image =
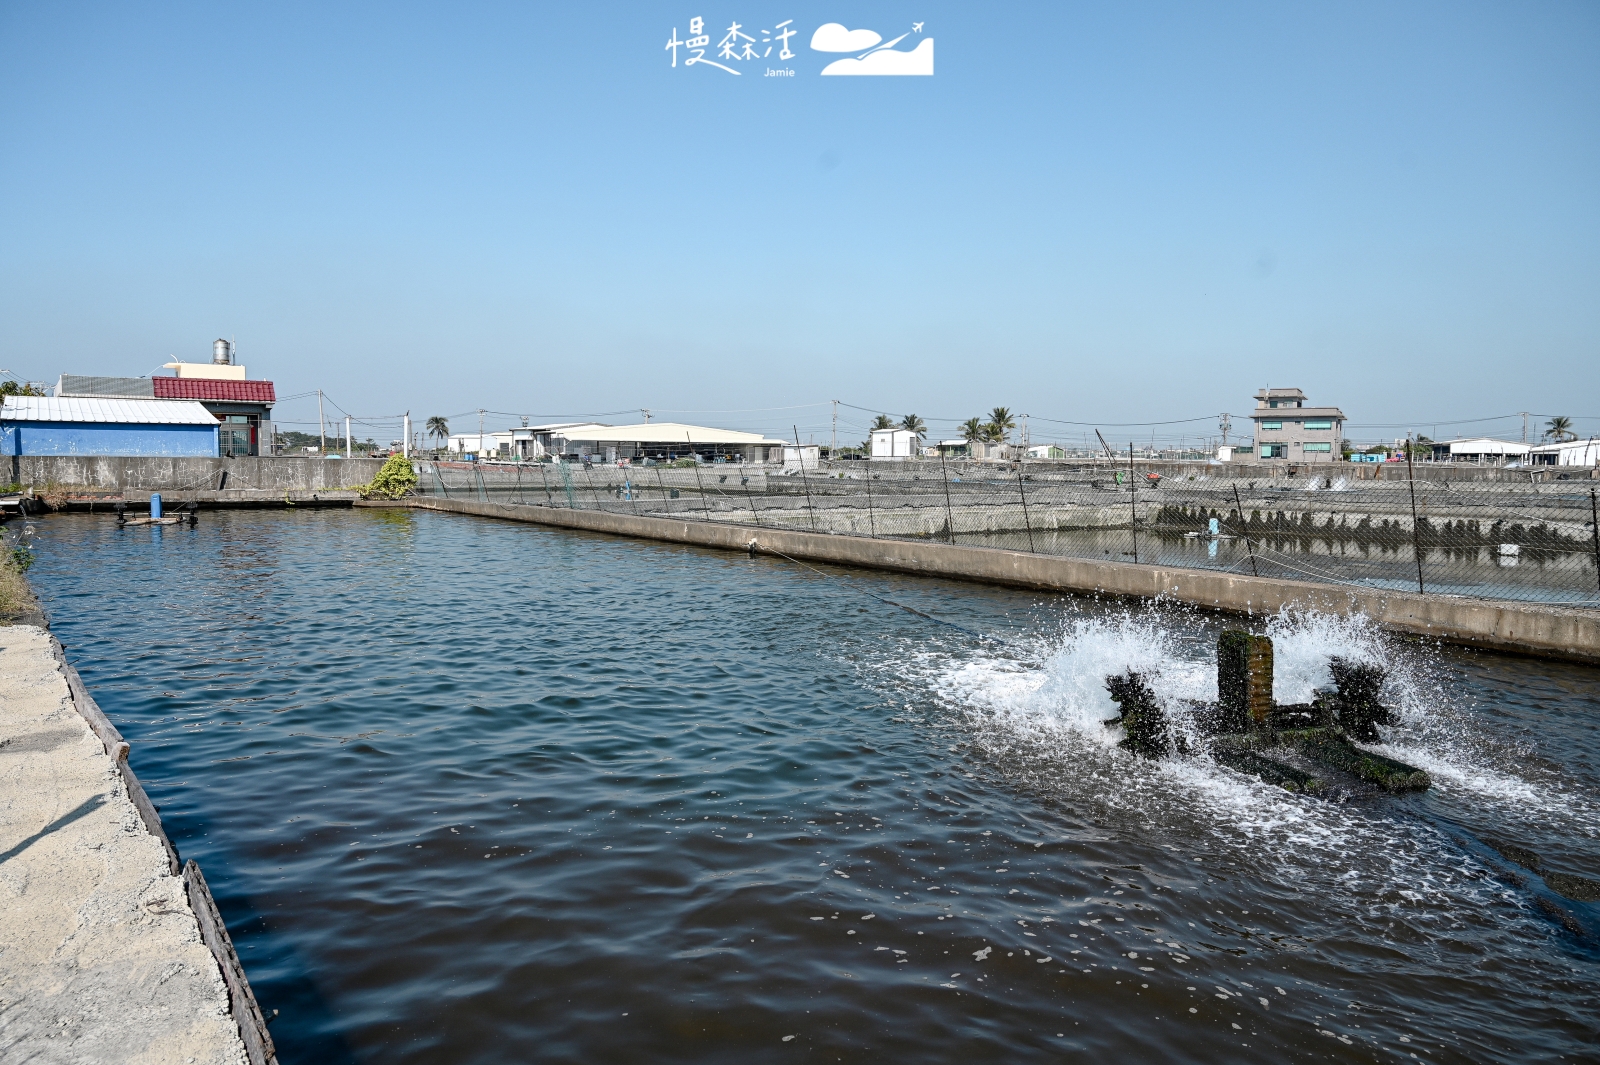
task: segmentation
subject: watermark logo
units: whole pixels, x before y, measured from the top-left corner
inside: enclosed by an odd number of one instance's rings
[[[675,26],[665,46],[672,68],[682,67],[705,66],[739,77],[742,65],[766,66],[765,75],[794,77],[794,69],[780,66],[798,57],[790,41],[800,35],[790,18],[763,30],[732,20],[713,48],[704,16],[689,19],[689,36],[681,39]],[[822,75],[932,76],[934,39],[923,35],[924,22],[914,22],[910,31],[886,42],[874,29],[850,29],[839,23],[826,23],[816,29],[810,37],[809,50],[827,54],[855,53],[828,63],[821,71]],[[913,47],[896,48],[909,38],[915,38]],[[776,60],[781,69],[767,65]]]
[[[840,23],[827,23],[818,28],[813,35],[810,44],[812,50],[831,53],[856,52],[856,56],[835,60],[822,70],[822,75],[932,76],[934,72],[934,39],[922,35],[923,22],[915,22],[910,31],[884,43],[881,35],[870,29],[848,29]],[[902,51],[895,47],[910,37],[919,38],[914,47]]]

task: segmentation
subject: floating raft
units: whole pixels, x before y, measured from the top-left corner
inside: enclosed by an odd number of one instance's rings
[[[1425,790],[1432,784],[1426,771],[1358,747],[1357,743],[1380,743],[1377,725],[1394,723],[1393,712],[1379,701],[1387,671],[1382,667],[1335,657],[1330,664],[1335,690],[1316,692],[1312,703],[1280,705],[1273,701],[1273,647],[1270,637],[1229,629],[1219,637],[1217,661],[1219,701],[1190,704],[1206,750],[1218,763],[1297,793],[1316,793],[1326,789],[1326,779],[1282,759],[1290,755],[1396,793]],[[1150,758],[1189,752],[1188,745],[1173,729],[1169,716],[1141,674],[1131,671],[1106,678],[1106,688],[1119,707],[1119,716],[1106,723],[1124,728],[1123,747]]]
[[[188,522],[192,522],[190,517],[180,516],[152,518],[136,518],[120,520],[117,524],[121,526],[173,525]]]

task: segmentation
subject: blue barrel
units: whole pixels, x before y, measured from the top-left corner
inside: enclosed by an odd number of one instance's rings
[[[1214,537],[1219,535],[1219,522],[1217,518],[1211,518],[1209,521],[1209,529],[1210,535]]]
[[[162,500],[160,494],[152,494],[150,501],[150,517],[153,519],[158,519],[162,517]]]

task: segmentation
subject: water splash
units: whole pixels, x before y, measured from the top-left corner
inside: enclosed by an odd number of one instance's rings
[[[896,662],[896,697],[924,703],[928,723],[958,730],[976,754],[1010,785],[1038,791],[1087,811],[1105,827],[1178,841],[1249,867],[1269,879],[1310,886],[1346,901],[1353,920],[1401,920],[1421,928],[1459,927],[1463,912],[1497,906],[1527,907],[1421,812],[1360,789],[1321,797],[1298,796],[1221,767],[1202,754],[1151,762],[1116,748],[1122,732],[1105,724],[1118,710],[1105,689],[1105,677],[1131,669],[1141,672],[1182,728],[1185,702],[1216,699],[1215,640],[1221,626],[1212,618],[1154,608],[1063,619],[1034,638],[1026,653],[1012,658],[949,643]],[[1510,821],[1514,808],[1549,819],[1558,804],[1587,817],[1595,805],[1568,781],[1559,784],[1483,738],[1494,722],[1479,719],[1449,670],[1425,650],[1389,636],[1363,616],[1283,612],[1266,622],[1275,647],[1275,697],[1282,703],[1310,701],[1315,689],[1332,687],[1327,663],[1336,656],[1389,668],[1385,695],[1400,711],[1382,749],[1434,773],[1446,800],[1452,793],[1473,809],[1490,814],[1483,831]]]
[[[1319,612],[1297,613],[1282,611],[1268,621],[1265,633],[1273,639],[1274,665],[1273,695],[1276,701],[1283,704],[1310,703],[1316,689],[1329,689],[1333,686],[1328,663],[1335,656],[1366,664],[1393,667],[1393,655],[1384,634],[1364,615],[1333,615]]]

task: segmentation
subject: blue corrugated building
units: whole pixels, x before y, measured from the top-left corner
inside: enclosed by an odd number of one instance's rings
[[[219,420],[199,402],[146,399],[108,399],[7,396],[0,410],[0,456],[59,455],[157,456],[166,457],[217,457]]]

